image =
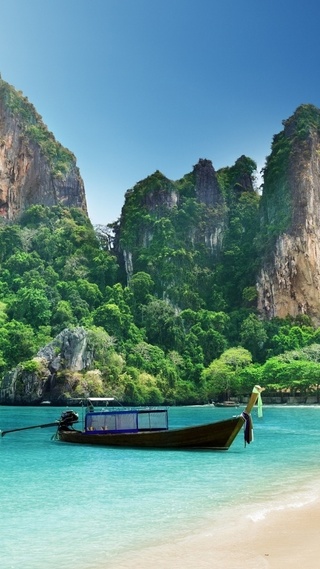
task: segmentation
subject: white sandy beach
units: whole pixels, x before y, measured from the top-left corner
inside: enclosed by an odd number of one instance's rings
[[[249,518],[241,519],[238,523],[232,520],[229,528],[221,527],[209,527],[197,535],[188,536],[172,542],[144,549],[118,560],[115,565],[108,565],[108,569],[132,569],[133,567],[141,569],[204,569],[211,568],[240,569],[302,569],[318,569],[320,565],[319,557],[320,553],[320,540],[319,536],[320,522],[320,501],[310,505],[272,512],[268,514],[266,518],[255,521]],[[223,520],[223,527],[227,520]]]

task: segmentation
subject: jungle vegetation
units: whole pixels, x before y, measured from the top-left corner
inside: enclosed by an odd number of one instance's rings
[[[244,196],[230,207],[234,213],[226,237],[227,246],[219,260],[209,261],[207,253],[183,250],[182,236],[170,229],[173,220],[161,221],[160,239],[127,284],[123,278],[123,272],[102,228],[94,229],[86,215],[73,208],[32,206],[14,223],[0,223],[0,376],[19,364],[31,372],[38,364],[32,359],[37,351],[64,329],[82,326],[90,331],[90,340],[95,346],[96,359],[92,369],[82,373],[67,373],[65,379],[77,395],[115,395],[123,401],[138,404],[195,404],[248,393],[256,382],[265,386],[270,394],[287,390],[308,394],[318,390],[320,374],[320,333],[305,316],[295,319],[262,321],[256,313],[253,275],[256,259],[253,249],[254,220],[257,210],[256,196]],[[167,256],[161,232],[173,235],[169,251],[177,265],[161,264],[161,255]],[[159,286],[172,283],[172,273],[175,281],[165,298]],[[249,235],[244,236],[242,229],[247,223]],[[154,272],[152,262],[160,264],[158,272]],[[243,267],[244,247],[246,251],[246,271]],[[168,299],[171,291],[173,300]]]

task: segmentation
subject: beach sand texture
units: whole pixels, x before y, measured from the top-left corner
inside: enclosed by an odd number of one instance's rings
[[[227,527],[228,520],[224,518],[219,526],[213,526],[200,533],[187,536],[172,542],[147,548],[118,560],[116,564],[108,567],[114,569],[130,569],[138,567],[142,569],[201,569],[213,568],[230,569],[318,569],[320,565],[320,502],[309,505],[271,512],[263,519],[255,521],[247,517],[239,520],[232,519]]]

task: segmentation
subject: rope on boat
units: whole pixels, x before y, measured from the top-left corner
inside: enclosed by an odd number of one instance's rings
[[[244,420],[245,421],[244,428],[244,442],[246,447],[246,444],[250,444],[254,439],[253,434],[253,424],[252,420],[251,415],[245,412],[242,412],[241,416]]]

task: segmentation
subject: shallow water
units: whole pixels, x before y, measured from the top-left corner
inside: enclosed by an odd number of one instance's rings
[[[255,441],[245,449],[242,432],[228,451],[171,451],[100,448],[67,444],[50,440],[55,428],[29,430],[8,434],[0,440],[0,537],[0,569],[68,569],[75,565],[80,569],[105,568],[123,553],[128,553],[184,535],[221,520],[230,512],[250,518],[254,522],[266,516],[274,509],[298,507],[318,498],[320,407],[265,407],[263,419],[258,419],[253,412]],[[0,429],[5,429],[49,422],[58,418],[63,409],[51,407],[0,407]],[[238,410],[203,407],[169,408],[169,419],[171,427],[209,422],[237,414]]]

